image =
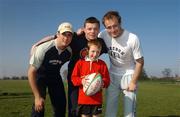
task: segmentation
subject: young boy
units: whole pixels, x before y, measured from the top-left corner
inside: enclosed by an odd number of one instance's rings
[[[100,115],[102,112],[102,90],[91,96],[87,96],[83,91],[83,86],[85,82],[84,76],[88,75],[89,74],[97,72],[101,74],[103,83],[102,87],[105,88],[107,88],[110,82],[110,79],[108,69],[104,61],[103,61],[99,59],[98,58],[100,54],[102,46],[101,42],[98,40],[92,40],[87,43],[87,49],[88,55],[83,59],[79,59],[74,68],[71,79],[74,85],[75,86],[79,86],[78,106],[78,112],[81,116],[82,117],[100,117]]]

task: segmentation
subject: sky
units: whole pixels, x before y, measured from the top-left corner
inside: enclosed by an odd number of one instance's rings
[[[111,10],[115,10],[119,12],[122,18],[122,27],[127,30],[138,35],[141,43],[142,48],[145,61],[144,68],[148,76],[162,77],[162,71],[166,68],[170,68],[172,71],[172,75],[176,74],[180,74],[180,0],[112,0],[108,1],[100,0],[0,0],[0,76],[1,78],[6,76],[10,77],[15,76],[26,76],[29,63],[29,52],[32,45],[39,40],[44,37],[48,35],[52,35],[56,33],[59,24],[65,21],[71,22],[73,25],[75,30],[83,26],[84,20],[88,17],[93,16],[97,18],[101,21],[103,16],[107,11]],[[109,64],[108,55],[103,55],[101,58]],[[101,31],[104,27],[101,22]]]

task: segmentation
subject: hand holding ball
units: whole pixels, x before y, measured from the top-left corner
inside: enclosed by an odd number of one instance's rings
[[[97,73],[92,73],[86,76],[85,77],[82,82],[83,84],[83,90],[86,95],[89,96],[96,94],[97,92],[101,90],[102,86],[102,78],[101,74]]]

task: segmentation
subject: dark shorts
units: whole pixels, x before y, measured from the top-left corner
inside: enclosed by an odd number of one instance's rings
[[[102,105],[78,105],[78,114],[79,114],[82,115],[80,114],[89,115],[97,115],[102,113]]]

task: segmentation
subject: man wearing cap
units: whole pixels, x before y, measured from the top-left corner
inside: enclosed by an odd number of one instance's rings
[[[65,117],[66,109],[66,99],[64,87],[61,76],[60,75],[60,69],[65,62],[69,61],[72,55],[72,51],[70,47],[68,46],[71,42],[72,41],[73,33],[72,25],[67,22],[63,22],[65,23],[60,24],[57,31],[55,39],[44,43],[35,47],[34,51],[31,56],[29,64],[28,74],[28,78],[30,86],[34,95],[34,103],[32,108],[32,112],[31,116],[34,117],[44,117],[44,109],[46,94],[46,88],[48,88],[48,91],[53,109],[54,113],[54,117]]]

